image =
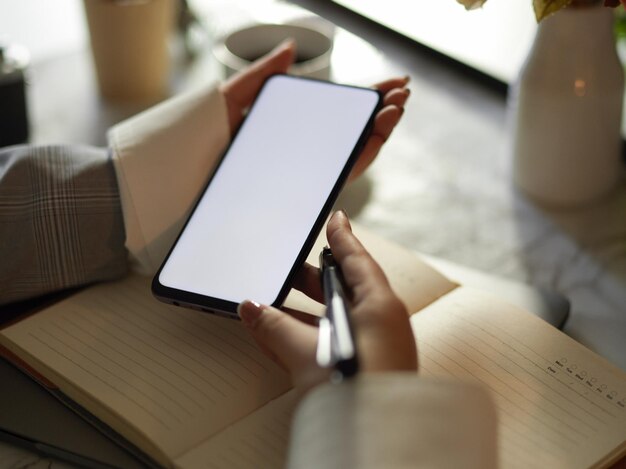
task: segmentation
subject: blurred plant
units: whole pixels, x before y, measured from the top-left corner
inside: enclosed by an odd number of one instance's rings
[[[571,4],[578,5],[598,3],[600,0],[532,0],[535,15],[538,22],[545,18],[545,17],[562,9]],[[462,4],[469,10],[481,7],[487,0],[456,0]],[[615,8],[621,4],[626,8],[626,0],[604,0],[604,6]]]
[[[616,36],[620,39],[626,39],[626,8],[625,10],[621,10],[616,13],[615,32]]]

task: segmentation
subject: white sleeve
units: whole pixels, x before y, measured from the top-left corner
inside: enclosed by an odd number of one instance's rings
[[[497,467],[496,432],[496,416],[494,407],[487,392],[481,388],[465,384],[434,382],[423,379],[411,373],[382,373],[363,375],[352,381],[334,385],[330,384],[319,387],[306,396],[295,414],[292,430],[288,462],[289,469],[392,468],[413,468],[420,467],[485,469]]]
[[[145,274],[154,273],[167,253],[229,139],[229,131],[226,101],[216,85],[178,96],[164,102],[113,127],[108,134],[120,193],[126,234],[126,245],[135,269]]]

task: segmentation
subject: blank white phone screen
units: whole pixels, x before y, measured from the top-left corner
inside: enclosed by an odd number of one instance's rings
[[[238,303],[249,298],[269,305],[275,301],[303,245],[377,105],[379,95],[373,90],[334,85],[330,83],[281,76],[274,76],[267,82],[227,152],[160,273],[159,281],[164,286]]]

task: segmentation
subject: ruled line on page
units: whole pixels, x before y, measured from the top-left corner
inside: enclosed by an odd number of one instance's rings
[[[534,428],[527,423],[519,421],[500,400],[501,396],[497,393],[494,403],[498,412],[506,415],[511,418],[505,421],[500,419],[499,423],[500,427],[504,426],[516,434],[515,442],[525,441],[535,447],[554,455],[552,447],[546,445],[545,439],[542,435],[538,435]],[[433,362],[442,369],[446,375],[454,376],[467,379],[467,376],[484,383],[491,389],[488,383],[483,382],[466,370],[461,374],[447,367],[439,360],[435,359],[429,351],[425,351],[423,347],[424,346],[439,354],[444,360],[452,362],[447,355],[423,342],[419,343],[423,345],[420,349],[422,356],[428,359],[422,362],[422,367],[427,370]],[[512,424],[524,429],[511,427]],[[528,447],[524,445],[524,451],[528,451]]]
[[[220,359],[234,362],[244,368],[255,376],[270,370],[259,358],[258,348],[249,335],[241,333],[241,324],[236,321],[226,321],[209,313],[201,314],[182,308],[154,308],[154,299],[137,294],[137,288],[144,288],[142,283],[136,281],[132,283],[123,283],[116,292],[127,302],[142,306],[140,312],[147,314],[146,319],[150,322],[152,314],[171,323],[177,320],[176,324],[183,330],[196,333],[192,325],[199,327],[207,334],[198,337],[204,344],[211,347],[215,352],[220,354]]]
[[[114,343],[120,346],[129,348],[135,354],[133,359],[130,355],[124,355],[139,367],[148,372],[162,383],[173,388],[174,392],[183,396],[202,410],[206,408],[205,403],[197,398],[215,402],[213,398],[195,384],[180,374],[176,374],[161,362],[155,359],[153,354],[146,353],[138,348],[135,344],[129,343],[120,339],[119,334],[125,334],[124,330],[120,328],[117,335],[112,333],[110,330],[100,327],[92,317],[87,317],[83,315],[79,320],[90,323],[90,330],[96,330],[101,334],[106,335],[106,341],[102,338],[96,338],[92,333],[91,335],[94,339],[116,351],[120,349],[114,347]],[[189,388],[194,390],[201,396],[193,396],[188,392]],[[165,372],[170,379],[166,379],[161,373]],[[179,382],[184,384],[186,388],[178,385]],[[64,317],[66,321],[70,322],[70,318]],[[77,324],[78,319],[74,319],[74,324]],[[88,333],[86,329],[80,328],[86,333]]]
[[[161,417],[156,415],[148,409],[140,402],[131,397],[126,395],[123,391],[118,388],[111,383],[89,369],[83,364],[77,361],[72,357],[65,354],[47,342],[31,332],[28,335],[54,353],[58,355],[91,376],[96,379],[102,384],[114,391],[122,395],[161,426],[171,431],[171,428]]]
[[[474,359],[461,349],[442,338],[442,342],[482,369],[500,383],[507,388],[506,391],[519,397],[525,401],[520,405],[511,400],[510,402],[518,407],[522,410],[530,415],[526,409],[529,403],[535,402],[517,389],[521,387],[526,387],[532,389],[527,385],[527,381],[520,378],[495,361],[493,357],[482,352],[472,344],[464,340],[452,331],[448,336],[455,338],[463,344],[463,349],[468,350],[473,350],[487,359],[487,362],[496,366],[498,370],[507,373],[507,377],[515,382],[511,383],[506,381],[484,365],[485,360],[478,359]],[[566,426],[571,431],[585,438],[590,436],[551,411],[550,408],[543,404],[546,396],[533,389],[536,395],[540,395],[542,399],[542,404],[540,407],[542,413],[549,416],[555,420],[560,424]],[[593,431],[598,430],[576,415],[561,407],[560,410],[564,413],[566,417],[575,420],[577,424],[581,424],[586,426]],[[508,394],[500,393],[504,397],[508,399]],[[533,376],[525,373],[524,378]],[[553,430],[559,432],[554,427]],[[551,401],[551,405],[555,404]]]
[[[581,441],[573,438],[552,424],[541,418],[545,415],[536,414],[533,400],[525,399],[523,403],[515,402],[508,393],[514,392],[514,387],[506,385],[507,390],[499,390],[493,380],[501,382],[495,374],[489,372],[484,368],[481,370],[489,375],[488,377],[482,377],[467,367],[467,362],[462,363],[447,355],[448,359],[467,372],[467,374],[476,378],[483,383],[489,385],[490,389],[501,399],[503,406],[500,408],[520,420],[520,414],[532,420],[550,434],[543,437],[548,438],[555,444],[559,444],[559,441],[554,439],[556,435],[568,443],[571,448]],[[463,355],[466,360],[476,363],[457,349],[455,349],[457,353]],[[581,434],[585,440],[589,436]],[[534,428],[529,423],[528,428]],[[542,414],[545,409],[541,409]],[[533,409],[532,413],[529,409]]]
[[[192,324],[203,329],[210,335],[219,341],[225,347],[234,349],[241,352],[260,368],[267,371],[267,367],[258,358],[257,349],[247,336],[242,336],[238,321],[223,321],[222,318],[217,318],[211,313],[198,314],[190,310],[183,308],[179,308],[155,309],[152,307],[154,303],[153,299],[141,298],[137,295],[137,290],[143,287],[142,283],[135,282],[133,283],[125,283],[119,287],[118,294],[134,304],[140,304],[144,306],[144,311],[151,314],[154,313],[163,318],[173,319],[173,317],[181,315],[185,316],[185,320],[183,324],[188,325]],[[233,344],[233,340],[243,347],[243,349],[237,348]]]
[[[257,374],[237,360],[233,360],[225,354],[217,355],[215,347],[208,342],[203,348],[191,342],[172,325],[171,330],[161,324],[168,313],[173,317],[177,316],[176,312],[164,311],[152,318],[145,311],[159,311],[160,303],[156,303],[147,295],[148,301],[138,301],[122,288],[117,289],[105,298],[88,298],[88,309],[70,308],[57,318],[58,322],[48,321],[47,333],[55,332],[57,341],[56,346],[70,338],[81,343],[82,347],[98,355],[100,368],[109,378],[119,372],[130,374],[164,399],[156,401],[150,400],[165,414],[160,418],[169,422],[167,426],[170,430],[174,422],[181,423],[182,419],[172,407],[178,408],[177,402],[194,403],[202,410],[206,409],[202,401],[214,404],[229,396],[231,391],[248,386],[249,382],[248,376],[253,377]],[[228,351],[232,354],[249,355],[256,345],[243,339]],[[88,329],[93,329],[90,335],[91,344],[69,331],[71,327],[81,327],[81,334],[86,334]],[[145,391],[122,379],[129,393]],[[197,409],[185,406],[184,413],[193,415]],[[183,391],[174,383],[186,383],[188,391]],[[203,330],[210,329],[212,318],[207,318]],[[93,373],[97,363],[90,359],[89,366]],[[122,356],[127,365],[122,365],[114,356]],[[117,391],[124,395],[124,391],[120,386],[116,386]],[[155,369],[154,364],[158,364],[161,375]],[[161,385],[163,381],[169,383],[169,388]],[[186,317],[181,317],[179,322],[186,323]],[[130,401],[136,404],[139,400],[133,397]],[[74,348],[73,352],[86,357]],[[137,314],[140,309],[145,310],[143,314]],[[114,339],[116,347],[109,345]],[[213,332],[213,337],[220,335]]]
[[[138,392],[141,396],[158,405],[180,423],[182,419],[179,415],[178,410],[182,410],[189,415],[193,415],[191,411],[184,407],[174,398],[166,393],[153,383],[147,380],[137,373],[137,369],[134,370],[95,347],[82,338],[68,331],[65,327],[61,328],[58,324],[51,324],[51,328],[44,331],[69,346],[68,337],[74,341],[80,343],[80,351],[74,347],[74,351],[101,368],[115,378],[123,382],[131,389]],[[165,398],[168,404],[158,400],[155,394]],[[122,357],[129,361],[133,361],[131,357],[122,354]],[[139,383],[143,383],[148,389],[142,389]],[[176,410],[170,408],[169,405],[176,407]],[[59,334],[67,336],[64,339]],[[98,356],[97,361],[93,355]],[[92,356],[87,355],[89,351]],[[56,329],[56,333],[52,329]]]
[[[146,321],[150,322],[152,316],[158,316],[161,323],[166,322],[183,333],[185,338],[193,337],[197,343],[202,343],[204,347],[210,348],[219,358],[217,363],[229,362],[233,361],[251,374],[258,377],[261,373],[253,368],[267,371],[266,367],[258,360],[258,349],[251,342],[241,338],[241,334],[234,334],[229,330],[228,338],[237,338],[240,346],[234,345],[224,338],[222,334],[217,334],[214,330],[227,331],[227,328],[214,321],[209,328],[207,323],[211,318],[208,313],[205,321],[199,321],[200,318],[195,318],[185,314],[188,312],[181,309],[173,314],[169,311],[154,308],[152,304],[147,304],[138,300],[137,295],[120,289],[120,294],[125,304],[132,303],[136,306],[135,312],[142,316]],[[201,326],[202,334],[197,333],[197,328],[191,326]],[[184,321],[178,320],[180,315],[186,316]],[[227,353],[229,349],[232,353]],[[245,357],[245,359],[237,357]]]
[[[411,322],[416,337],[424,374],[435,379],[446,376],[477,382],[490,389],[498,416],[499,443],[502,465],[508,467],[519,463],[519,453],[525,453],[526,466],[543,467],[557,466],[588,467],[605,458],[623,442],[626,419],[626,380],[620,371],[560,332],[535,317],[489,295],[466,287],[460,287],[412,317]]]
[[[546,366],[552,364],[552,361],[542,356],[530,347],[519,340],[504,329],[492,324],[488,325],[478,325],[464,316],[453,312],[452,314],[458,319],[463,321],[488,334],[522,358],[530,363],[544,374],[574,392],[581,398],[587,401],[605,414],[617,420],[618,416],[611,410],[604,407],[605,402],[601,399],[602,405],[598,404],[597,400],[593,400],[584,394],[571,387],[568,383],[561,380],[547,371]],[[503,340],[493,332],[488,329],[492,327],[497,330],[499,334],[506,336],[508,340]],[[598,417],[587,411],[578,404],[570,400],[570,402],[594,418]],[[532,354],[544,363],[543,366],[528,356]],[[585,388],[582,383],[574,381],[574,383]],[[510,341],[516,342],[517,347],[512,346]],[[518,348],[525,348],[525,353],[521,352]]]
[[[235,358],[232,354],[226,354],[223,348],[229,348],[238,355],[246,352],[236,347],[232,347],[213,332],[203,329],[202,333],[198,333],[187,324],[181,325],[172,314],[162,314],[157,311],[153,313],[160,316],[159,323],[167,323],[159,328],[169,336],[174,337],[179,340],[185,340],[188,346],[206,356],[208,350],[203,350],[207,348],[213,353],[208,357],[216,362],[219,366],[227,371],[232,372],[229,362],[234,362],[242,369],[246,371],[253,376],[257,377],[261,374],[253,369],[243,360]],[[242,375],[233,374],[236,378],[245,384],[246,380]],[[144,316],[141,318],[149,322],[149,318]],[[170,329],[165,328],[166,324]],[[209,335],[211,340],[207,340]],[[178,334],[173,331],[178,331]]]
[[[477,324],[466,318],[461,314],[450,311],[450,315],[455,319],[465,323],[474,330],[470,333],[467,328],[460,327],[456,323],[454,330],[469,333],[478,341],[480,345],[491,346],[492,350],[497,351],[498,357],[490,356],[490,362],[497,364],[500,359],[519,368],[525,377],[540,383],[543,397],[547,397],[545,391],[550,390],[554,393],[553,397],[566,402],[577,411],[584,413],[588,418],[593,419],[604,426],[608,424],[607,421],[572,399],[573,395],[585,401],[594,408],[601,411],[603,415],[617,419],[618,417],[613,411],[606,408],[606,404],[603,400],[591,399],[587,396],[583,395],[567,383],[557,378],[548,372],[546,368],[551,362],[512,336],[508,334],[505,341],[488,328],[497,327],[490,324]],[[534,360],[528,357],[520,348],[525,349],[546,363],[543,367]],[[521,365],[520,360],[530,365],[531,369]],[[515,348],[511,343],[513,341],[521,347]],[[433,324],[439,324],[438,319],[432,319]],[[450,336],[454,333],[445,330]],[[523,384],[527,384],[527,380],[523,380]],[[548,376],[547,380],[540,378]],[[569,415],[574,415],[570,410]],[[505,350],[511,354],[504,353]]]
[[[178,341],[172,340],[167,336],[154,334],[149,325],[143,322],[135,320],[130,316],[125,317],[117,311],[112,310],[107,304],[98,304],[99,312],[99,317],[109,316],[110,322],[114,324],[122,321],[124,325],[123,330],[129,341],[127,345],[134,342],[141,342],[160,355],[169,370],[176,376],[180,376],[180,371],[184,370],[188,371],[188,376],[202,382],[202,387],[210,396],[214,393],[227,398],[227,389],[212,380],[214,378],[231,389],[237,388],[222,375],[202,362],[200,358],[192,356],[184,350],[184,345]],[[216,401],[218,397],[213,395],[211,400]],[[202,373],[200,369],[205,369],[208,373]],[[180,370],[176,370],[176,366],[180,367]]]
[[[140,337],[152,344],[157,345],[170,354],[184,356],[187,360],[182,360],[188,363],[187,368],[197,377],[213,388],[224,397],[228,394],[228,389],[233,390],[238,387],[224,375],[229,374],[245,383],[245,380],[230,368],[219,362],[212,356],[193,346],[179,336],[172,334],[167,330],[154,325],[154,322],[144,320],[138,315],[124,315],[114,308],[114,304],[122,305],[117,298],[113,297],[106,304],[102,302],[97,306],[102,310],[124,321],[126,330],[130,333],[132,328],[132,334],[134,338]],[[199,368],[203,369],[210,374],[210,378],[203,373],[199,372]],[[224,386],[218,386],[212,379],[217,379]],[[221,372],[216,369],[220,368]]]
[[[260,467],[279,467],[283,465],[288,443],[289,427],[288,423],[291,417],[291,412],[282,411],[276,415],[266,417],[263,423],[254,427],[252,431],[246,431],[241,435],[224,441],[220,441],[218,445],[213,445],[214,450],[209,453],[205,463],[206,469],[213,469],[227,467],[234,469],[254,469]],[[264,462],[260,466],[260,461]]]
[[[470,359],[467,354],[440,337],[439,341],[442,345],[435,344],[431,341],[421,340],[420,344],[425,355],[434,360],[433,356],[424,350],[424,346],[429,348],[445,360],[456,365],[466,375],[478,380],[489,387],[494,394],[503,401],[504,405],[499,405],[499,410],[515,418],[516,424],[520,425],[519,412],[526,414],[543,429],[548,432],[543,434],[542,438],[548,439],[555,445],[562,446],[562,441],[555,439],[555,434],[569,443],[568,447],[573,447],[588,439],[591,435],[576,431],[580,438],[572,437],[545,421],[545,416],[554,417],[537,403],[539,400],[531,400],[516,391],[514,386],[503,383],[496,374],[488,371],[485,367]],[[517,393],[525,402],[519,404],[513,402],[507,392]],[[481,376],[469,367],[467,361],[471,361],[475,366],[479,367],[483,373],[488,373],[487,377]],[[459,376],[459,374],[442,365],[441,360],[437,363],[449,373]],[[537,433],[538,428],[524,423],[527,429]],[[501,383],[507,388],[504,392],[498,388],[495,382]],[[521,385],[523,381],[516,377],[512,377]],[[449,350],[456,352],[454,356],[450,355]],[[510,406],[514,406],[517,412],[513,411]],[[460,361],[462,356],[465,361]],[[486,357],[489,363],[493,363]]]
[[[124,316],[120,312],[115,310],[114,304],[126,304],[118,298],[112,297],[108,303],[113,303],[113,305],[101,303],[98,307],[125,322],[126,328],[130,333],[131,325],[134,337],[143,337],[145,341],[152,343],[157,342],[160,348],[170,351],[172,355],[183,355],[188,369],[193,370],[194,374],[213,386],[224,396],[231,391],[249,383],[250,379],[254,379],[257,374],[249,372],[250,366],[243,368],[241,360],[233,359],[233,356],[243,356],[250,352],[239,346],[231,347],[232,351],[228,354],[221,352],[211,344],[201,345],[192,341],[188,336],[176,333],[158,324],[162,322],[162,318],[145,318],[140,315]],[[192,369],[192,361],[195,368],[202,368],[212,374],[211,379],[204,374]],[[218,387],[213,377],[229,388]],[[172,316],[176,316],[178,312],[164,311]],[[241,384],[234,383],[232,378],[236,378]],[[181,317],[180,322],[186,322],[186,317]],[[249,347],[255,347],[250,338]],[[153,302],[149,307],[156,309]],[[210,318],[216,320],[224,320],[220,318]]]
[[[60,391],[116,430],[146,452],[161,451],[164,458],[178,459],[239,421],[255,414],[291,387],[288,375],[261,353],[253,339],[241,323],[212,315],[173,307],[157,301],[150,293],[150,279],[130,275],[123,280],[93,286],[2,330],[2,341],[20,354],[23,350],[25,360],[58,386]]]
[[[99,314],[96,316],[83,316],[84,319],[94,321],[96,317],[106,323],[106,325],[101,324],[95,327],[102,327],[101,332],[113,336],[117,333],[118,342],[123,346],[127,347],[135,353],[138,360],[145,365],[145,362],[140,357],[146,358],[150,362],[157,363],[172,377],[171,381],[179,380],[187,384],[194,389],[210,402],[215,403],[217,398],[214,394],[210,393],[207,389],[207,384],[211,384],[211,389],[213,388],[212,383],[204,377],[199,375],[184,362],[173,356],[149,341],[137,335],[131,334],[125,327],[121,327],[117,321]],[[145,350],[140,350],[139,343],[143,346]],[[186,374],[182,373],[185,369],[188,373]],[[195,381],[190,378],[196,378]],[[127,340],[122,339],[124,336]]]
[[[510,358],[492,344],[481,339],[482,337],[469,329],[459,328],[459,329],[480,341],[503,359],[517,367],[521,372],[525,373],[531,378],[533,383],[540,383],[540,388],[532,386],[525,380],[523,384],[536,392],[541,393],[542,390],[546,390],[546,385],[553,391],[556,397],[565,400],[587,415],[587,417],[591,418],[602,424],[608,423],[588,410],[579,406],[579,405],[567,396],[553,388],[549,386],[550,382],[539,378],[541,377],[531,373],[514,360],[510,360]],[[545,394],[541,395],[552,404],[565,412],[572,414],[560,404],[552,398],[554,396],[549,397]],[[595,430],[598,430],[580,417],[574,416],[581,422]],[[491,334],[494,339],[501,343],[501,339],[496,337]],[[474,326],[482,331],[484,329],[479,326]],[[508,370],[506,371],[510,373],[514,376],[514,374]],[[458,337],[453,332],[451,335]],[[470,345],[468,341],[466,344]]]

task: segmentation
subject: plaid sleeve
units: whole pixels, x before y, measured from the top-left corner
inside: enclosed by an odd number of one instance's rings
[[[107,150],[83,146],[16,146],[0,149],[0,305],[58,290],[122,276],[127,270],[127,252],[124,246],[125,234],[116,177]]]

